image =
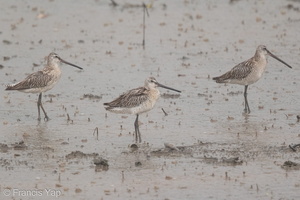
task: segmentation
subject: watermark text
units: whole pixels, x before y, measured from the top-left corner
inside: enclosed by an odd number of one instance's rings
[[[60,190],[48,188],[44,189],[22,189],[14,188],[12,189],[4,189],[2,192],[4,196],[19,197],[37,197],[46,196],[58,198],[59,197],[63,194],[62,193]]]

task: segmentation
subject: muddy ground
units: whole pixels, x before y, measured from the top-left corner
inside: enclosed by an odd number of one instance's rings
[[[1,1],[0,12],[0,83],[1,89],[0,114],[0,199],[114,199],[300,199],[300,147],[288,147],[300,143],[299,108],[300,2],[296,0],[278,1],[269,0],[255,1],[194,1],[190,0],[166,1],[145,1],[150,15],[146,17],[146,31],[145,50],[142,45],[143,31],[143,8],[138,1],[117,1],[117,6],[112,5],[110,1],[93,0],[81,1],[77,0],[21,1]],[[134,116],[120,115],[106,112],[102,103],[110,101],[125,91],[143,85],[145,79],[152,75],[163,84],[182,90],[181,95],[162,89],[163,94],[152,111],[139,117],[143,142],[137,149],[134,144]],[[27,75],[42,68],[45,63],[45,57],[54,50],[63,59],[83,67],[81,71],[66,65],[62,65],[62,78],[55,88],[43,94],[44,106],[52,120],[37,122],[37,95],[4,90],[6,85],[23,79]],[[291,70],[270,57],[266,72],[261,80],[249,87],[248,100],[252,111],[250,115],[243,115],[243,86],[218,84],[210,79],[225,72],[240,62],[250,58],[259,44],[264,44],[276,55],[291,65]]]

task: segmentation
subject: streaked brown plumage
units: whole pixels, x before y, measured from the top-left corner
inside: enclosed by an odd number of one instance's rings
[[[150,90],[149,88],[143,87],[138,87],[140,88],[133,89],[121,95],[116,99],[113,101],[109,103],[104,103],[104,105],[110,106],[105,109],[107,110],[112,110],[116,108],[117,107],[127,108],[131,108],[135,107],[148,100],[149,98],[148,93],[149,95]],[[156,99],[158,98],[159,92],[158,93],[154,98]],[[132,111],[127,111],[131,113],[128,114],[132,114]]]
[[[27,93],[38,93],[47,91],[51,89],[54,85],[53,83],[57,82],[59,80],[61,73],[61,71],[56,69],[51,68],[47,67],[40,71],[31,74],[22,81],[17,83],[13,85],[8,85],[6,89],[7,90],[16,90]]]
[[[181,92],[180,91],[163,85],[157,82],[155,78],[151,77],[145,80],[145,86],[130,90],[127,92],[121,95],[117,98],[111,102],[103,104],[108,107],[104,108],[111,112],[125,114],[134,114],[136,115],[136,119],[134,123],[135,129],[136,138],[136,142],[141,142],[141,137],[138,124],[138,120],[139,114],[146,112],[152,109],[154,106],[160,95],[160,93],[157,87],[161,87],[172,90],[177,92]]]
[[[49,121],[49,118],[46,113],[44,109],[41,101],[42,97],[42,92],[45,92],[53,88],[54,86],[59,80],[61,76],[61,71],[58,65],[62,62],[77,68],[82,69],[82,68],[66,61],[60,58],[57,54],[51,52],[47,58],[47,65],[40,71],[35,72],[29,75],[22,81],[12,85],[8,85],[6,89],[7,90],[16,90],[21,92],[30,93],[39,93],[38,102],[37,101],[38,111],[38,120],[40,121],[41,117],[40,116],[40,108],[42,108],[42,112],[43,110],[45,116],[45,120]]]
[[[250,113],[250,110],[247,99],[247,91],[248,85],[252,84],[256,82],[260,79],[264,72],[267,64],[267,60],[266,56],[268,55],[274,58],[284,64],[290,68],[293,68],[285,62],[280,59],[276,56],[271,53],[264,45],[259,45],[257,48],[254,56],[248,60],[241,63],[232,68],[231,70],[224,74],[218,77],[214,77],[213,80],[214,80],[218,83],[227,83],[243,85],[245,86],[244,95],[245,103],[245,107],[244,112],[246,113]]]

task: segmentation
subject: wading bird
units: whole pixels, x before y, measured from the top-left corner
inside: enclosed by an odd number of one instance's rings
[[[256,82],[260,79],[264,72],[267,64],[267,58],[266,56],[268,55],[274,58],[280,62],[286,65],[287,67],[292,68],[292,67],[282,60],[280,59],[269,51],[264,45],[259,45],[256,50],[255,55],[251,58],[237,65],[231,69],[231,70],[224,74],[218,77],[214,77],[213,80],[214,80],[218,83],[227,83],[243,85],[245,86],[244,93],[245,107],[244,112],[248,114],[250,113],[250,110],[247,98],[247,93],[248,85],[250,85]]]
[[[42,103],[42,93],[47,91],[53,88],[54,86],[59,80],[61,76],[61,70],[59,66],[61,62],[72,66],[82,70],[82,68],[78,66],[68,62],[62,59],[55,53],[50,53],[48,57],[47,58],[47,64],[43,69],[43,70],[35,72],[26,77],[24,80],[19,82],[15,84],[9,85],[7,86],[6,90],[15,90],[26,93],[39,93],[38,102],[37,100],[38,114],[38,118],[39,122],[41,120],[40,113],[40,108],[41,108],[45,116],[44,120],[48,122],[49,118],[44,109]]]
[[[150,111],[154,106],[160,95],[160,93],[157,87],[160,87],[178,92],[180,93],[181,91],[165,86],[157,82],[155,78],[151,77],[145,80],[145,86],[134,89],[128,91],[117,98],[111,102],[103,104],[108,107],[104,108],[111,112],[123,114],[132,114],[136,115],[136,119],[134,123],[136,140],[136,144],[137,142],[141,143],[141,133],[140,135],[138,120],[139,114]]]

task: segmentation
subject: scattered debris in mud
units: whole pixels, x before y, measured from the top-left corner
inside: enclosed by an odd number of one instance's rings
[[[104,159],[103,158],[98,156],[99,157],[94,158],[93,162],[96,166],[95,165],[95,170],[96,172],[103,171],[107,171],[109,168],[108,160]]]
[[[8,40],[3,40],[2,42],[7,45],[13,44],[12,43],[12,42]]]
[[[80,159],[85,159],[89,158],[93,159],[91,161],[95,166],[95,172],[107,171],[109,168],[108,160],[104,159],[101,157],[100,157],[98,153],[91,153],[87,154],[80,151],[74,151],[65,156],[66,160],[71,160],[76,159],[78,161]]]
[[[161,98],[166,99],[176,99],[180,97],[180,94],[173,94],[163,93],[161,96]]]
[[[206,94],[198,93],[198,95],[197,93],[198,97],[208,97],[208,95]]]
[[[86,154],[80,151],[74,151],[65,156],[67,160],[74,159],[79,159],[86,158],[90,157],[95,158],[99,156],[99,154],[97,153]]]
[[[178,151],[180,151],[175,145],[168,143],[164,143],[165,148],[168,149]]]
[[[243,161],[239,159],[239,157],[226,158],[222,157],[220,161],[221,163],[231,165],[239,165],[243,164]]]
[[[6,144],[4,144],[0,143],[0,152],[2,153],[6,153],[9,149],[8,145]]]
[[[300,8],[299,7],[295,7],[293,4],[289,4],[285,7],[289,10],[291,10],[295,11],[300,12]]]
[[[89,94],[84,94],[82,99],[88,98],[90,100],[97,100],[97,102],[102,99],[102,94],[101,96],[97,95]]]
[[[197,144],[196,145],[188,146],[176,146],[172,144],[168,143],[164,143],[164,146],[166,147],[163,148],[151,151],[151,155],[154,156],[173,156],[190,155],[190,157],[193,153],[193,149],[196,148]]]
[[[137,144],[131,144],[130,147],[131,152],[137,151],[139,147],[138,146]]]
[[[236,96],[244,93],[241,91],[235,91],[237,92],[230,91],[232,92],[228,92],[227,95],[230,96]]]
[[[25,141],[21,141],[12,145],[14,149],[15,150],[23,150],[27,148],[27,147],[24,142]]]
[[[293,150],[295,152],[298,150],[295,148],[300,147],[300,144],[296,144],[294,145],[289,145],[289,148]]]
[[[138,167],[142,166],[142,163],[140,161],[136,161],[135,164],[136,167]]]
[[[232,157],[226,158],[228,157],[223,157],[219,158],[215,156],[207,156],[206,154],[211,154],[216,150],[209,150],[212,152],[208,153],[210,152],[207,149],[203,150],[203,146],[207,145],[208,144],[201,143],[190,146],[176,146],[172,144],[166,143],[164,144],[165,148],[160,149],[152,151],[151,150],[151,155],[156,156],[162,156],[166,157],[167,156],[172,157],[177,155],[178,156],[189,156],[202,160],[206,163],[212,164],[214,163],[218,163],[224,165],[242,165],[243,161],[238,157]],[[203,157],[196,156],[202,151],[206,152]]]
[[[297,163],[290,161],[285,161],[281,167],[282,168],[288,170],[300,170],[300,164],[298,163]]]
[[[13,149],[16,150],[23,150],[27,149],[27,147],[24,142],[25,141],[22,141],[9,145],[1,143],[0,144],[0,152],[4,153],[9,152],[7,151]]]

